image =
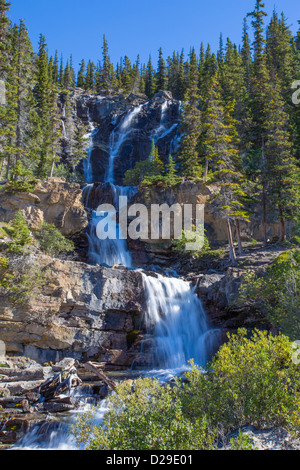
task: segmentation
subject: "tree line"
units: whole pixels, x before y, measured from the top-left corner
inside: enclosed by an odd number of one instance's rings
[[[37,177],[45,177],[58,173],[60,165],[60,148],[72,111],[70,92],[76,86],[90,93],[141,93],[151,98],[160,90],[170,90],[176,99],[183,101],[181,145],[172,165],[176,164],[176,177],[201,178],[207,183],[217,182],[221,189],[220,211],[228,223],[229,241],[231,237],[231,222],[235,224],[239,235],[239,223],[252,217],[246,207],[250,200],[259,203],[263,216],[264,238],[267,242],[267,213],[270,208],[276,208],[280,222],[280,240],[285,241],[287,220],[299,219],[300,107],[292,103],[293,85],[300,78],[300,29],[294,38],[283,13],[274,12],[266,25],[265,5],[262,0],[255,0],[254,8],[243,20],[241,45],[236,45],[228,38],[224,41],[221,33],[217,53],[202,43],[198,54],[193,47],[185,57],[184,51],[175,52],[165,60],[160,47],[156,68],[150,56],[147,64],[142,64],[139,57],[133,62],[126,56],[115,65],[111,61],[107,39],[103,37],[102,56],[98,63],[82,60],[76,74],[71,56],[66,62],[56,54],[50,57],[45,37],[41,34],[37,52],[33,51],[27,28],[23,20],[17,25],[12,25],[7,16],[10,5],[7,0],[0,0],[0,77],[6,84],[6,106],[0,106],[0,178],[4,180],[12,178],[16,169],[19,175],[22,165]],[[73,174],[78,163],[84,156],[84,128],[70,124],[70,169]],[[63,103],[64,126],[61,119],[61,109],[57,102]]]

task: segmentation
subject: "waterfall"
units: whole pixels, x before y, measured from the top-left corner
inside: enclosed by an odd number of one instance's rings
[[[63,119],[61,119],[62,130],[62,134],[64,139],[67,139],[66,130],[65,123]]]
[[[75,425],[80,414],[90,411],[96,402],[89,404],[83,399],[81,406],[78,410],[67,413],[60,422],[55,421],[43,422],[41,425],[37,424],[27,431],[23,438],[12,447],[11,450],[79,450],[74,437],[70,433],[70,426]],[[95,418],[94,417],[95,424],[100,424],[102,421],[105,414],[108,410],[108,402],[104,398],[97,408]]]
[[[155,143],[160,139],[163,138],[164,135],[166,131],[166,120],[167,112],[169,105],[169,101],[167,100],[165,101],[164,101],[161,107],[161,115],[160,124],[158,128],[154,131],[154,135],[153,136]]]
[[[146,297],[146,306],[144,314],[145,327],[152,338],[153,367],[161,370],[154,370],[148,371],[148,375],[160,377],[164,380],[188,368],[188,363],[192,358],[199,366],[205,366],[215,344],[217,330],[211,329],[201,302],[190,283],[179,278],[165,277],[161,275],[142,272]],[[69,431],[70,425],[76,421],[78,414],[89,410],[87,404],[83,399],[79,410],[71,412],[58,423],[47,423],[33,427],[13,449],[50,449],[71,450],[77,447]],[[92,218],[87,231],[88,245],[88,258],[91,263],[106,265],[110,266],[122,264],[128,267],[132,267],[132,260],[126,244],[126,240],[121,238],[101,240],[97,237],[96,229],[99,222],[105,216],[93,210]],[[121,147],[133,130],[135,121],[143,106],[138,105],[125,114],[118,125],[110,134],[109,163],[105,181],[110,184],[112,203],[118,212],[121,208],[119,202],[120,196],[127,196],[129,202],[138,188],[118,186],[114,184],[114,160],[119,154]],[[91,162],[94,135],[97,130],[89,117],[89,140],[88,157],[84,162],[84,174],[87,185],[83,189],[83,201],[87,207],[93,187],[93,174]],[[161,108],[161,117],[159,127],[152,133],[156,141],[173,131],[178,124],[174,124],[167,129],[167,112],[170,102],[165,100]],[[107,410],[107,401],[103,400],[97,407],[96,424],[101,422]],[[112,123],[116,125],[117,120],[115,116]],[[174,146],[178,143],[174,137]],[[102,204],[100,199],[97,204]],[[119,226],[116,231],[121,231]]]
[[[89,243],[88,252],[88,258],[91,263],[111,266],[118,265],[123,265],[129,268],[132,268],[132,259],[127,247],[126,239],[120,238],[121,232],[119,224],[117,224],[117,235],[116,239],[107,238],[104,240],[99,239],[96,232],[97,226],[103,217],[109,217],[109,215],[97,215],[97,211],[93,211],[92,220],[89,225],[89,229],[87,235]],[[122,187],[111,184],[113,194],[113,204],[116,209],[120,210],[123,208],[119,206],[119,196],[127,196],[128,200],[134,195],[137,189],[132,187]],[[110,217],[114,217],[112,213]]]
[[[94,135],[97,130],[94,125],[89,116],[88,118],[89,120],[89,132],[85,137],[90,140],[89,141],[88,147],[87,158],[83,160],[83,166],[85,182],[88,183],[92,183],[93,181],[93,175],[92,164],[91,160],[93,148],[93,141]]]
[[[144,282],[146,290],[147,302],[147,308],[145,314],[146,329],[153,333],[154,341],[153,352],[153,365],[163,369],[171,369],[173,370],[184,369],[188,366],[188,362],[192,359],[200,366],[205,366],[210,352],[212,350],[216,331],[209,328],[206,315],[201,302],[190,283],[178,278],[170,278],[159,275],[155,278],[150,275],[143,274]]]
[[[122,145],[127,138],[130,133],[133,129],[132,124],[135,118],[140,112],[143,106],[144,105],[140,105],[133,108],[121,121],[120,125],[115,129],[113,131],[110,136],[109,157],[109,164],[107,174],[105,179],[107,182],[114,183],[114,160],[118,155]]]
[[[97,235],[97,226],[103,217],[110,217],[109,214],[100,215],[95,211],[93,211],[92,218],[88,229],[87,236],[89,244],[88,251],[88,258],[91,263],[110,266],[119,265],[123,265],[129,268],[133,267],[131,256],[127,248],[127,244],[126,240],[120,237],[121,233],[119,224],[117,224],[117,235],[116,239],[107,238],[102,241]],[[118,127],[111,132],[110,139],[109,164],[105,181],[110,183],[113,195],[113,204],[116,209],[120,211],[119,200],[119,196],[127,196],[128,200],[137,192],[137,188],[118,186],[114,184],[114,160],[118,155],[122,145],[133,129],[133,123],[144,105],[139,105],[130,110],[122,119]],[[90,160],[90,156],[92,151],[94,131],[92,127],[91,132],[91,138],[89,156],[85,170],[86,183],[92,183],[93,178]],[[84,201],[88,201],[92,186],[89,184],[85,188],[83,194]],[[99,206],[103,201],[98,201]],[[112,212],[111,217],[115,216]]]

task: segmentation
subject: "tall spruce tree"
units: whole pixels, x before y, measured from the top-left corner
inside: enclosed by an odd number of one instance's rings
[[[198,86],[199,78],[199,73],[197,59],[194,48],[190,53],[189,76],[188,85],[184,100],[181,129],[183,134],[183,137],[179,151],[179,157],[181,169],[181,173],[183,176],[196,177],[201,175],[202,171],[199,156],[199,141],[201,130],[201,122],[200,99]]]

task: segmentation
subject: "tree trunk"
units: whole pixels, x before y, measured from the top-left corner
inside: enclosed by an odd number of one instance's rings
[[[9,177],[9,173],[11,161],[11,157],[9,156],[7,157],[6,170],[6,174],[5,179],[7,179],[8,181]]]
[[[229,218],[227,220],[227,224],[228,238],[230,250],[230,258],[235,266],[236,263],[236,255],[234,246],[233,241],[231,226]]]
[[[55,159],[53,157],[50,173],[50,177],[53,177],[54,167],[55,163]]]
[[[240,224],[238,219],[235,219],[236,230],[238,246],[239,253],[240,257],[243,253],[241,237],[240,232]]]
[[[279,242],[281,243],[285,241],[286,239],[286,225],[281,206],[278,207],[279,212],[280,230]]]
[[[264,242],[264,246],[268,245],[267,244],[267,224],[266,205],[266,196],[265,187],[263,183],[262,205],[263,207],[263,230]]]
[[[204,180],[208,179],[207,178],[208,172],[208,159],[206,159],[205,164],[204,176]]]

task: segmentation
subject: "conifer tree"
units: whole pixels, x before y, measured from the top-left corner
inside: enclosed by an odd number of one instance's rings
[[[103,36],[102,57],[103,57],[102,62],[101,88],[106,90],[110,89],[114,87],[116,83],[116,79],[114,70],[111,61],[108,50],[108,43],[106,39],[105,35]]]
[[[89,60],[87,67],[87,70],[85,79],[84,88],[87,90],[93,91],[94,90],[95,82],[95,64],[91,61]]]
[[[267,176],[267,188],[268,202],[273,206],[277,207],[279,215],[280,225],[280,242],[284,241],[286,237],[286,228],[285,221],[299,215],[300,191],[300,170],[296,165],[295,160],[292,155],[292,146],[289,138],[288,117],[281,95],[278,81],[273,89],[267,109],[268,115],[265,151],[265,169]]]
[[[149,56],[145,77],[145,91],[146,95],[150,98],[152,98],[155,92],[155,81],[154,70],[151,59],[151,56]]]
[[[80,64],[79,64],[80,66],[77,77],[77,87],[82,88],[84,88],[85,84],[86,68],[85,61],[83,58]]]
[[[246,89],[248,93],[250,89],[250,83],[252,67],[252,63],[251,50],[250,41],[248,31],[248,27],[247,20],[248,19],[244,18],[243,30],[242,45],[241,54],[244,68]]]
[[[156,91],[165,90],[167,85],[167,81],[166,64],[163,58],[162,48],[160,48],[159,51],[158,65],[157,69],[156,78]]]
[[[8,27],[10,22],[8,18],[7,13],[11,5],[12,4],[5,0],[0,0],[0,79],[4,79],[4,75],[7,70],[8,62]]]
[[[133,87],[134,74],[132,70],[131,62],[127,56],[125,56],[124,59],[121,75],[121,86],[124,91],[125,94],[127,95],[132,91]]]
[[[200,100],[198,85],[199,77],[198,65],[195,51],[193,48],[190,55],[189,77],[187,90],[185,94],[184,100],[181,129],[183,133],[183,137],[179,152],[179,157],[181,168],[181,174],[184,176],[196,177],[201,175],[201,168],[199,158],[199,141],[201,130],[201,115],[199,102]]]

